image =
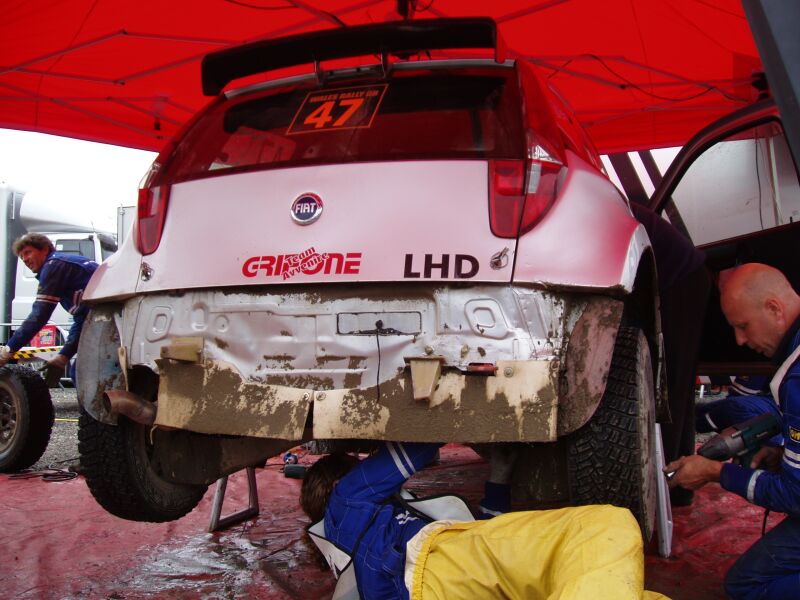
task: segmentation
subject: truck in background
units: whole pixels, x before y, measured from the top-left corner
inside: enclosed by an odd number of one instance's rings
[[[36,295],[38,283],[34,274],[10,251],[13,241],[24,234],[33,232],[46,234],[52,240],[57,251],[83,255],[100,263],[118,248],[113,232],[98,231],[89,223],[54,206],[51,200],[40,199],[33,193],[26,193],[0,181],[0,207],[5,217],[5,223],[0,229],[0,245],[5,251],[0,259],[0,314],[2,318],[0,339],[7,340],[28,315]],[[71,316],[59,304],[49,322],[31,342],[31,346],[50,346],[63,344],[72,322]]]

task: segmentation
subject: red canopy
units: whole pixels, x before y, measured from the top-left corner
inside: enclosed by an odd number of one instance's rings
[[[0,127],[37,131],[156,151],[208,99],[201,94],[200,59],[206,53],[240,43],[326,28],[399,19],[395,0],[21,0],[5,0],[0,29]],[[606,153],[681,144],[701,126],[757,98],[752,77],[763,69],[739,0],[491,0],[415,0],[415,17],[492,16],[498,23],[510,55],[540,65],[557,91],[573,108],[600,151]]]

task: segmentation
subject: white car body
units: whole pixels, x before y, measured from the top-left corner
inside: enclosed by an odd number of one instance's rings
[[[411,396],[409,360],[434,355],[460,374],[446,375],[428,405],[438,406],[455,397],[460,404],[471,363],[493,362],[501,374],[481,377],[481,397],[488,398],[502,388],[509,402],[501,409],[484,405],[491,413],[513,412],[514,424],[499,428],[453,427],[446,437],[455,441],[554,441],[558,434],[558,374],[570,330],[588,306],[536,288],[542,286],[593,293],[631,292],[639,260],[649,243],[609,179],[573,155],[568,156],[569,175],[551,210],[536,228],[516,241],[495,237],[487,227],[487,162],[475,161],[421,161],[317,166],[213,177],[174,185],[170,197],[170,211],[158,249],[144,258],[129,241],[102,268],[86,290],[85,299],[93,303],[128,297],[118,322],[129,365],[141,365],[167,376],[170,366],[156,363],[173,344],[193,340],[206,367],[204,378],[218,368],[234,375],[235,389],[248,398],[247,409],[209,399],[203,403],[170,385],[160,388],[158,424],[196,431],[300,440],[309,410],[314,406],[314,438],[392,438],[402,435],[431,440],[444,423],[454,424],[451,412],[432,419],[430,412],[372,405],[368,428],[340,418],[354,397],[365,403],[377,385],[397,384]],[[324,200],[325,210],[318,222],[304,227],[291,221],[289,208],[295,198],[311,191]],[[385,337],[378,374],[376,337],[364,334],[378,322],[400,334]],[[505,363],[526,374],[525,384],[506,391]],[[307,271],[287,266],[293,255],[319,257]],[[295,405],[290,422],[269,419],[277,406]],[[491,267],[491,258],[507,249],[507,259],[499,269]],[[391,282],[391,291],[364,289],[358,285]],[[187,244],[186,232],[206,229],[206,235]],[[403,417],[399,430],[388,425],[390,411]],[[458,210],[437,200],[442,197],[458,197]],[[381,203],[381,211],[370,211],[362,198]],[[329,301],[321,302],[331,285],[337,290]],[[307,285],[306,291],[286,292],[285,287]],[[210,383],[200,397],[216,394]],[[466,290],[446,284],[470,284]]]
[[[79,398],[88,415],[87,440],[133,435],[135,450],[163,481],[200,486],[306,440],[391,440],[464,443],[519,442],[547,447],[526,462],[530,467],[563,470],[529,477],[527,482],[551,487],[540,496],[565,498],[566,440],[592,420],[604,396],[618,346],[626,357],[616,369],[637,369],[630,392],[629,433],[618,439],[633,492],[614,487],[616,496],[595,496],[590,481],[574,483],[588,501],[617,501],[636,510],[646,530],[652,462],[646,459],[655,408],[653,390],[661,361],[655,265],[649,240],[574,119],[527,62],[467,59],[456,61],[407,61],[272,81],[220,94],[159,157],[141,189],[137,223],[119,251],[97,270],[82,298],[93,306],[82,332],[78,370]],[[338,58],[349,44],[359,52],[390,40],[440,44],[458,26],[490,33],[479,43],[493,43],[494,22],[469,20],[368,26],[344,32],[315,32],[289,48],[329,49]],[[281,65],[292,64],[278,39],[210,55],[204,63],[204,88],[214,93],[249,69],[261,70],[265,51]],[[119,515],[142,514],[122,495],[105,506]],[[128,428],[131,420],[157,432],[148,439]],[[120,434],[98,427],[117,424],[125,416]],[[121,398],[139,408],[120,413]],[[155,513],[173,515],[156,502]]]

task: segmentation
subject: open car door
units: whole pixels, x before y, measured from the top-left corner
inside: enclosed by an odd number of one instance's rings
[[[797,247],[800,236],[800,189],[796,164],[789,149],[778,109],[772,100],[766,100],[711,124],[690,140],[676,157],[651,199],[650,207],[684,232],[706,255],[706,262],[717,283],[710,296],[705,321],[698,374],[742,375],[771,374],[774,368],[768,359],[748,348],[737,346],[732,328],[726,322],[719,303],[719,281],[724,279],[726,270],[744,263],[757,262],[768,264],[781,270],[796,289],[800,289],[800,254]]]

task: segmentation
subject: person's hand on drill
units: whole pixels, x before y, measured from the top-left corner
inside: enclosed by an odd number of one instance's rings
[[[663,469],[664,473],[675,472],[669,481],[669,487],[672,488],[679,486],[691,490],[695,490],[710,482],[717,482],[719,481],[723,463],[717,461],[711,460],[699,455],[692,455],[682,457],[670,463]]]
[[[754,456],[749,467],[754,469],[759,467],[770,471],[776,472],[780,471],[780,466],[783,456],[784,447],[768,446],[764,446],[758,450]]]
[[[668,483],[670,488],[680,486],[686,489],[695,490],[710,482],[719,482],[721,470],[724,463],[708,459],[699,455],[692,455],[679,458],[664,467],[664,473],[674,472]],[[759,467],[773,471],[779,471],[784,448],[768,446],[764,446],[757,451],[753,458],[749,467],[754,469]]]

